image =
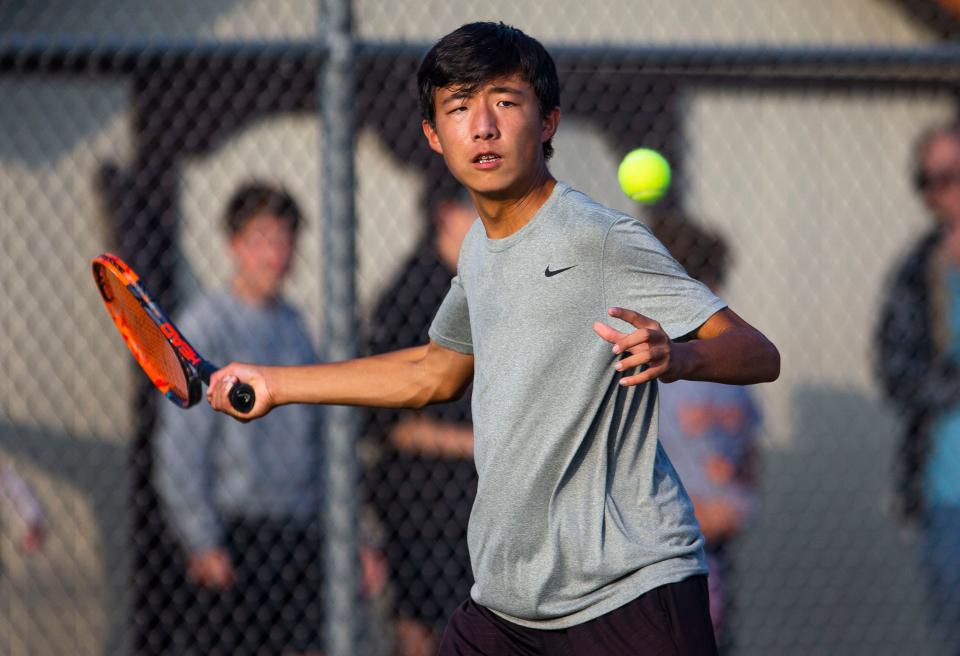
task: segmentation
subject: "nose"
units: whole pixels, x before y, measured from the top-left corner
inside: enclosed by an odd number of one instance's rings
[[[498,131],[495,114],[486,104],[481,103],[477,109],[473,114],[473,139],[477,141],[486,141],[494,138],[498,135]]]

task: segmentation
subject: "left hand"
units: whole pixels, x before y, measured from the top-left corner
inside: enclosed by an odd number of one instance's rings
[[[672,382],[680,377],[674,370],[676,346],[656,321],[629,309],[614,307],[608,310],[609,315],[629,323],[637,329],[629,334],[622,333],[602,322],[594,322],[593,329],[600,337],[613,345],[613,353],[618,355],[627,352],[631,355],[617,360],[614,367],[621,372],[646,365],[645,369],[635,374],[623,377],[620,381],[621,386],[635,386],[658,378],[666,382]]]
[[[43,522],[37,522],[30,527],[24,534],[20,542],[20,548],[23,553],[30,554],[37,552],[41,549],[45,541],[46,533]]]

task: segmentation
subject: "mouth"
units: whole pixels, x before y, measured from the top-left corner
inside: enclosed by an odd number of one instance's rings
[[[502,157],[498,154],[493,152],[482,152],[475,156],[472,161],[475,167],[483,169],[494,168],[502,161]]]

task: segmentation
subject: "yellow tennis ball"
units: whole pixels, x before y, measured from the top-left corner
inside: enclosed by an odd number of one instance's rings
[[[662,197],[668,188],[671,180],[671,170],[668,162],[664,157],[654,150],[645,148],[638,148],[628,153],[619,165],[617,174],[620,187],[627,196],[638,203],[651,203]]]

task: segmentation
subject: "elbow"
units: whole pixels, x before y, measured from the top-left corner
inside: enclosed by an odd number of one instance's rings
[[[419,410],[429,405],[457,400],[462,396],[463,389],[459,389],[452,385],[441,382],[436,384],[426,385],[421,385],[403,406],[410,409]]]
[[[458,400],[462,397],[466,387],[465,385],[458,385],[451,381],[444,381],[434,389],[433,393],[429,399],[428,404],[439,403],[444,403]]]
[[[447,379],[441,379],[434,384],[422,386],[411,402],[410,406],[414,409],[421,409],[429,405],[454,401],[460,399],[463,395],[467,385],[459,385],[454,381]]]
[[[767,340],[763,361],[761,378],[760,382],[775,382],[779,377],[781,369],[781,359],[780,352],[773,343]]]

